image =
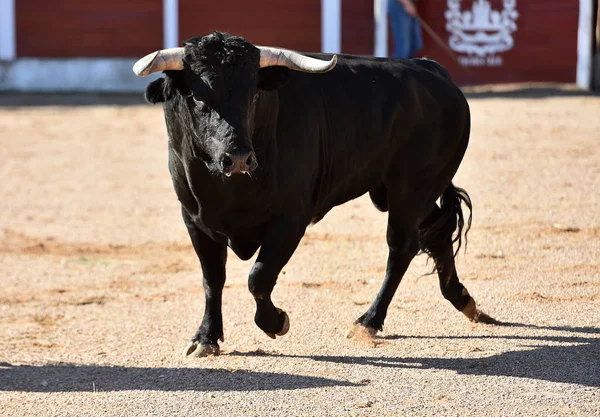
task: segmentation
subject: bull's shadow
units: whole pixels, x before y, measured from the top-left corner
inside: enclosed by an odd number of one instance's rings
[[[36,366],[13,366],[7,363],[0,363],[0,391],[47,392],[77,392],[139,390],[166,391],[240,391],[287,390],[336,386],[357,386],[362,385],[345,381],[318,377],[266,372],[232,371],[221,369],[181,368],[153,368],[67,364]]]
[[[592,337],[574,336],[522,336],[518,335],[490,336],[388,336],[383,339],[433,339],[443,343],[448,340],[457,339],[488,340],[501,339],[514,341],[516,350],[486,357],[460,358],[453,357],[445,358],[370,356],[315,356],[276,355],[276,356],[312,359],[316,361],[380,367],[452,370],[459,374],[470,375],[504,376],[535,379],[556,382],[576,384],[600,388],[600,328],[590,327],[547,327],[509,323],[502,323],[503,325],[572,332],[589,335]],[[254,355],[251,353],[235,353],[239,355]],[[547,342],[552,344],[542,344],[538,342]]]

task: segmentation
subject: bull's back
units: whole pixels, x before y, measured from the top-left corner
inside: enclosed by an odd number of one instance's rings
[[[280,117],[285,120],[279,125],[289,129],[280,136],[285,143],[282,147],[287,149],[290,141],[297,143],[293,158],[302,158],[302,164],[310,174],[312,196],[318,211],[324,211],[364,194],[383,181],[397,155],[404,149],[422,149],[412,157],[412,163],[419,164],[414,158],[423,158],[423,166],[433,157],[427,153],[440,154],[453,146],[453,138],[442,138],[440,129],[444,128],[447,134],[460,130],[456,119],[461,118],[461,92],[433,65],[403,60],[377,59],[341,55],[335,69],[325,74],[294,74],[289,84],[280,91]],[[431,142],[422,146],[410,147],[413,140]]]

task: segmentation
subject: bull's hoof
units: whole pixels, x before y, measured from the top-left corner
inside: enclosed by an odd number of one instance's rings
[[[478,309],[475,302],[473,298],[470,298],[469,302],[461,312],[472,322],[474,323],[495,324],[499,324],[499,322],[485,313]]]
[[[276,309],[280,317],[283,321],[283,325],[282,330],[277,333],[265,332],[270,338],[274,339],[278,336],[282,336],[286,334],[289,330],[290,328],[290,323],[289,316],[285,312],[278,308]]]
[[[346,338],[352,339],[358,342],[365,343],[370,345],[375,346],[375,337],[377,330],[373,328],[367,327],[360,323],[355,323],[351,329],[346,333]]]
[[[185,356],[188,357],[190,356],[197,357],[218,356],[221,353],[218,344],[202,344],[197,341],[193,341],[189,343],[184,352]]]

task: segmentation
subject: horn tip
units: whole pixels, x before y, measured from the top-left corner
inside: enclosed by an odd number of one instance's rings
[[[334,54],[332,57],[331,62],[330,69],[332,69],[336,66],[338,58],[337,59],[337,54]]]
[[[158,55],[158,51],[152,53],[147,55],[136,62],[133,67],[133,71],[137,76],[142,77],[146,76],[150,73],[150,69],[154,60],[155,60]]]

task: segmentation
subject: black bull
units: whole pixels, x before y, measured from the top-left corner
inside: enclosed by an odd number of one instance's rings
[[[454,264],[453,242],[460,241],[465,224],[460,203],[472,207],[467,193],[451,183],[466,150],[470,131],[470,113],[467,101],[442,67],[430,59],[401,60],[339,55],[336,67],[324,74],[310,74],[279,66],[259,68],[259,51],[245,39],[216,33],[186,41],[183,69],[165,71],[165,76],[147,86],[146,97],[149,102],[163,102],[169,141],[169,169],[191,240],[201,263],[206,301],[204,318],[186,353],[200,356],[219,353],[218,339],[223,340],[222,299],[228,245],[243,261],[250,258],[261,248],[249,275],[248,287],[256,302],[255,322],[270,338],[285,334],[289,328],[288,314],[275,307],[270,297],[278,276],[295,251],[309,224],[319,221],[330,209],[369,192],[375,206],[388,214],[387,239],[389,254],[384,282],[372,305],[356,322],[354,329],[373,335],[382,329],[388,306],[412,258],[422,249],[434,259],[443,296],[472,321],[490,321],[459,281]],[[331,54],[306,54],[316,58],[331,60]],[[243,158],[240,169],[235,168],[231,158]],[[249,175],[230,175],[233,169]]]

